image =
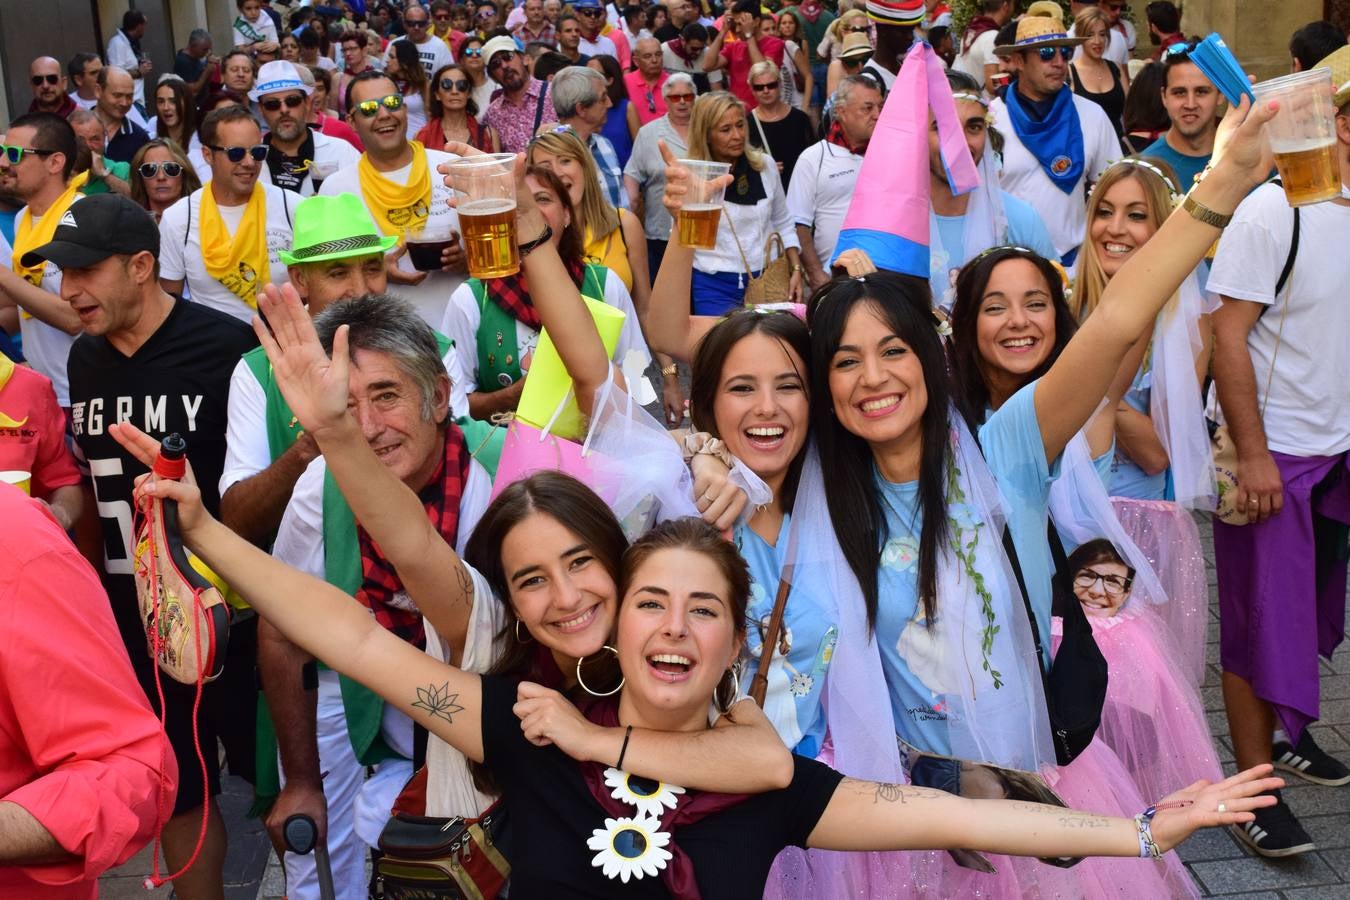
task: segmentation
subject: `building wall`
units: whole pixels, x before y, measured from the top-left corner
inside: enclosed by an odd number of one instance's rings
[[[1324,0],[1280,0],[1274,3],[1258,3],[1253,0],[1185,0],[1178,3],[1182,12],[1182,30],[1189,35],[1204,36],[1214,31],[1220,32],[1247,72],[1261,80],[1287,73],[1290,67],[1288,41],[1293,32],[1303,25],[1322,18],[1324,14]],[[1136,56],[1147,56],[1153,51],[1148,39],[1145,12],[1149,0],[1131,0],[1130,5],[1139,34]]]

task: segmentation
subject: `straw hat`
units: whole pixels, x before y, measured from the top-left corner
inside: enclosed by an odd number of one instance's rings
[[[1334,104],[1338,110],[1350,102],[1350,46],[1343,46],[1316,64],[1315,68],[1330,68],[1333,83],[1336,91],[1334,99]]]
[[[1009,56],[1016,52],[1049,47],[1079,46],[1086,41],[1087,37],[1070,37],[1066,34],[1064,24],[1057,19],[1041,16],[1024,16],[1018,23],[1014,44],[996,47],[994,51],[997,56]]]
[[[839,56],[844,59],[848,59],[858,56],[869,56],[874,53],[874,48],[868,35],[863,33],[847,33],[844,38]]]
[[[1063,21],[1063,9],[1056,0],[1035,0],[1028,8],[1025,15],[1029,17],[1047,17]]]

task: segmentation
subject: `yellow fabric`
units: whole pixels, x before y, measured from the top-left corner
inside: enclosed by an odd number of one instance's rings
[[[0,352],[0,390],[3,390],[12,376],[16,364],[2,352]]]
[[[266,198],[261,179],[255,186],[235,235],[231,237],[220,213],[212,190],[209,186],[202,191],[199,216],[199,227],[204,267],[209,275],[253,309],[257,309],[257,293],[260,286],[270,281],[270,270],[266,234]]]
[[[35,286],[40,288],[45,264],[41,263],[34,267],[24,267],[19,263],[23,255],[51,241],[56,228],[62,218],[79,195],[79,190],[87,183],[89,175],[87,171],[72,178],[64,191],[45,212],[38,223],[34,226],[30,209],[26,207],[15,224],[15,237],[13,245],[13,271]]]
[[[585,230],[585,261],[605,266],[617,275],[631,294],[633,287],[633,272],[628,258],[626,245],[622,233],[624,215],[632,215],[625,210],[619,210],[620,225],[608,235],[599,239],[594,239],[590,226]]]
[[[423,145],[416,141],[409,141],[413,154],[413,162],[407,185],[400,185],[390,180],[377,171],[370,162],[367,154],[362,154],[357,165],[359,182],[364,201],[376,223],[384,234],[402,236],[405,232],[422,224],[428,218],[432,196],[432,190],[427,156]]]

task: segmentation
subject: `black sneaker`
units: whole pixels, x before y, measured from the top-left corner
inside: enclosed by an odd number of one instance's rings
[[[1273,762],[1275,767],[1312,783],[1328,786],[1338,786],[1350,783],[1350,768],[1325,752],[1316,744],[1309,729],[1305,729],[1303,735],[1296,745],[1291,746],[1288,742],[1276,742],[1273,746]]]
[[[1239,825],[1231,826],[1236,836],[1257,854],[1269,858],[1280,858],[1302,854],[1315,849],[1313,841],[1284,802],[1279,791],[1275,791],[1277,805],[1255,810],[1255,821]]]

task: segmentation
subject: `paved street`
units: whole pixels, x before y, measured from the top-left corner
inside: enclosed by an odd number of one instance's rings
[[[1250,854],[1226,831],[1203,832],[1178,849],[1205,896],[1254,900],[1347,900],[1350,896],[1350,787],[1328,788],[1292,780],[1284,796],[1319,846],[1317,851],[1289,861],[1267,861]],[[250,800],[244,786],[234,779],[222,801],[230,829],[230,853],[227,863],[227,900],[279,900],[283,895],[283,879],[259,823],[242,819]],[[1331,662],[1322,661],[1322,721],[1312,729],[1320,746],[1344,759],[1350,758],[1350,648],[1343,647]],[[1208,565],[1211,599],[1211,616],[1207,652],[1209,667],[1203,698],[1212,731],[1218,739],[1221,761],[1232,772],[1232,755],[1219,685],[1217,601],[1214,592],[1214,568]],[[150,866],[148,848],[126,865],[101,879],[102,897],[112,900],[171,896],[167,888],[148,894],[140,885]],[[1208,524],[1201,528],[1207,559],[1213,559]]]

